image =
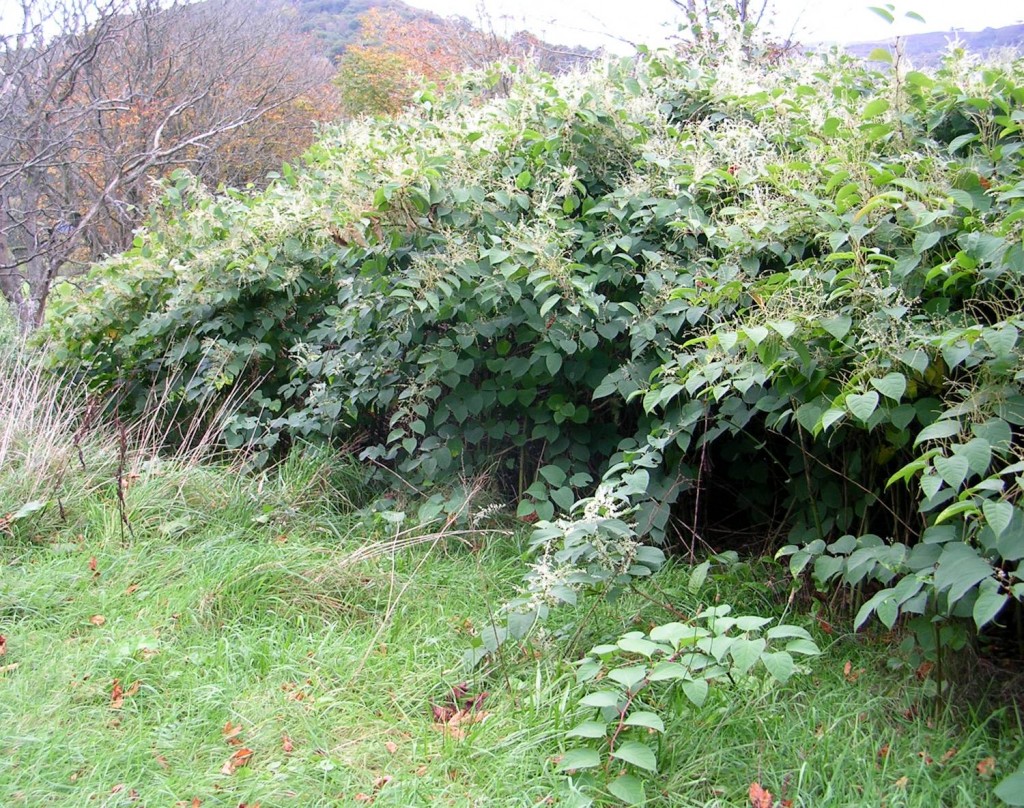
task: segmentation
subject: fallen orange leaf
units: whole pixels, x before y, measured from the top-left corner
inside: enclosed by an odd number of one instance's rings
[[[4,635],[0,635],[0,656],[6,655],[7,649],[6,645],[8,641]]]
[[[98,574],[97,565],[97,561],[95,555],[89,559],[88,566],[89,570],[95,574]]]
[[[773,799],[771,793],[767,791],[756,781],[750,784],[748,795],[752,808],[772,808],[773,804]]]
[[[906,776],[901,776],[894,784],[895,787],[901,789],[905,789],[909,782],[909,778]]]
[[[114,679],[112,689],[110,705],[111,709],[119,710],[123,707],[124,695],[124,691],[119,679]]]
[[[385,745],[388,752],[393,755],[397,752],[398,746],[397,744],[391,741],[387,741]]]
[[[361,792],[355,795],[354,799],[358,802],[368,803],[372,803],[376,799],[372,796]]]
[[[89,618],[89,622],[95,626],[99,627],[105,624],[106,618],[102,615],[97,614]]]
[[[222,730],[222,733],[226,742],[231,745],[239,745],[242,741],[236,737],[242,732],[242,725],[233,725],[229,719],[225,724]]]
[[[240,747],[230,756],[221,769],[221,773],[225,775],[232,775],[237,769],[248,765],[255,751],[244,747]]]
[[[993,776],[996,764],[996,759],[993,757],[988,757],[977,763],[977,769],[979,776],[985,779],[988,779]]]
[[[940,765],[943,765],[949,762],[956,755],[958,750],[954,747],[946,751],[941,757],[939,761]]]
[[[284,753],[288,754],[292,752],[294,748],[293,744],[290,738],[286,733],[282,737],[282,748]]]

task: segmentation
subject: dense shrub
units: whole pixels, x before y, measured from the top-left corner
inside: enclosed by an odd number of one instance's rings
[[[661,553],[639,546],[638,536],[699,541],[714,490],[733,513],[765,513],[789,532],[791,569],[812,568],[818,581],[864,585],[869,596],[857,623],[874,613],[887,625],[908,614],[924,647],[960,642],[963,616],[982,627],[1024,592],[1016,567],[1024,552],[1019,430],[1024,423],[1019,303],[1024,262],[1024,173],[1021,168],[1024,62],[981,66],[956,53],[933,76],[884,63],[877,69],[827,54],[763,70],[722,49],[712,58],[647,55],[559,79],[532,73],[518,77],[508,98],[475,105],[467,101],[498,75],[472,76],[441,99],[424,92],[419,110],[394,120],[364,121],[325,132],[302,168],[289,168],[260,196],[210,195],[180,175],[131,251],[96,268],[89,294],[71,296],[59,312],[60,360],[137,407],[153,384],[176,386],[185,403],[233,395],[240,406],[224,440],[272,451],[296,437],[362,437],[364,455],[420,485],[483,469],[520,498],[519,515],[538,520],[542,559],[516,625],[526,631],[534,614],[590,582],[624,582],[657,566]],[[572,520],[553,520],[604,478]]]

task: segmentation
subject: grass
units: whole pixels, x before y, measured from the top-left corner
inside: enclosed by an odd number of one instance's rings
[[[746,806],[752,781],[771,791],[780,806],[995,806],[992,786],[1024,756],[1019,718],[1007,698],[985,710],[956,705],[936,717],[913,670],[889,668],[896,644],[890,635],[843,633],[849,617],[833,616],[831,634],[811,615],[813,601],[793,600],[781,569],[767,560],[738,565],[691,593],[683,564],[664,571],[644,594],[557,613],[569,630],[507,648],[501,664],[469,675],[461,668],[461,652],[514,590],[523,570],[524,535],[486,529],[469,536],[425,525],[396,536],[396,526],[357,507],[366,501],[359,468],[323,452],[295,452],[282,466],[258,476],[228,466],[164,457],[140,449],[121,459],[103,432],[83,443],[84,470],[66,436],[82,415],[55,398],[52,442],[68,455],[58,466],[24,459],[39,413],[22,406],[20,420],[8,418],[9,448],[0,476],[5,509],[29,495],[48,497],[49,506],[8,524],[0,536],[0,632],[7,640],[0,662],[0,806],[241,806],[582,805],[588,797],[609,805],[601,787],[557,772],[565,731],[585,717],[570,661],[599,641],[674,618],[652,599],[689,614],[702,603],[730,602],[738,611],[781,616],[810,628],[825,652],[784,687],[754,680],[717,686],[700,711],[669,694],[663,697],[658,776],[648,778],[648,805]],[[446,728],[433,715],[462,681],[471,696],[487,691],[479,721]],[[122,478],[126,524],[121,522],[116,468],[130,469]],[[990,778],[979,775],[978,766],[991,757],[996,763]]]

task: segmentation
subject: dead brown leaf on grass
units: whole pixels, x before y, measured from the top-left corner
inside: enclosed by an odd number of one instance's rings
[[[464,738],[466,733],[463,727],[469,725],[485,722],[491,712],[466,709],[456,710],[452,708],[434,706],[434,712],[435,719],[434,728],[458,739]]]
[[[770,792],[766,791],[759,783],[755,781],[750,785],[748,793],[749,800],[752,808],[773,808],[773,798]]]
[[[985,758],[978,763],[976,768],[977,768],[978,775],[984,779],[988,779],[992,777],[994,773],[996,765],[996,759],[990,756]]]
[[[230,720],[227,721],[222,729],[222,734],[226,742],[230,745],[240,745],[242,740],[238,737],[242,730],[243,729],[241,725],[234,725]]]
[[[221,768],[221,774],[230,776],[239,768],[247,766],[250,762],[254,754],[254,751],[245,747],[240,747],[231,755]]]

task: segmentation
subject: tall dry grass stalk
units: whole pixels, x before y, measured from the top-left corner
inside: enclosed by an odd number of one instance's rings
[[[10,509],[28,501],[48,498],[48,493],[66,474],[69,468],[81,463],[87,453],[95,466],[102,457],[94,432],[88,429],[88,416],[85,398],[66,380],[55,377],[28,353],[7,350],[0,354],[0,507]]]
[[[152,391],[143,414],[122,419],[115,399],[99,401],[90,398],[79,383],[48,371],[39,354],[19,345],[0,346],[0,514],[15,512],[29,502],[55,502],[62,515],[67,504],[100,486],[113,486],[117,492],[158,464],[165,475],[172,466],[184,471],[217,454],[222,447],[219,438],[237,396],[218,406],[202,407],[185,417],[182,403],[172,396],[173,382]],[[232,462],[238,462],[245,453],[232,453]],[[179,475],[183,485],[188,475]]]

